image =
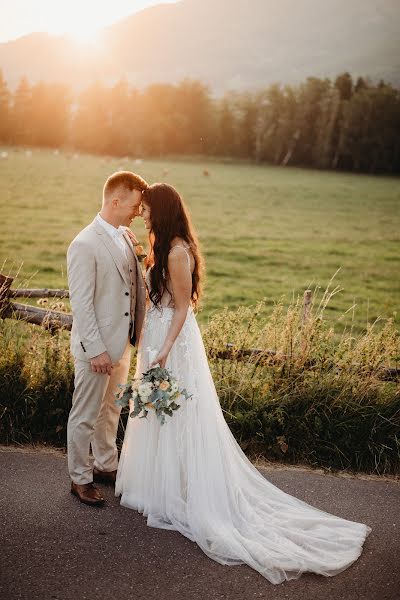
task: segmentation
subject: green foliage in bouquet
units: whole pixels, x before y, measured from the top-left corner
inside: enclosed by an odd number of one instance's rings
[[[173,417],[173,412],[181,407],[175,401],[182,395],[186,400],[191,397],[185,389],[180,389],[177,381],[167,369],[159,367],[150,368],[140,379],[136,379],[126,384],[117,386],[122,390],[116,394],[117,398],[116,403],[122,407],[129,406],[131,400],[133,404],[133,409],[130,413],[130,417],[146,418],[150,410],[153,410],[162,425],[165,423],[166,415]]]

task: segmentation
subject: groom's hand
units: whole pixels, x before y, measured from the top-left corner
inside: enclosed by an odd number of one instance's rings
[[[106,374],[111,375],[111,373],[113,366],[108,352],[104,352],[96,357],[94,357],[90,360],[91,366],[92,371],[96,373],[102,374]]]

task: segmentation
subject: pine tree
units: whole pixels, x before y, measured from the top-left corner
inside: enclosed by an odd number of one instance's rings
[[[236,152],[236,126],[234,114],[230,99],[227,93],[222,99],[217,107],[218,114],[217,118],[216,149],[218,154],[224,156],[234,156]]]
[[[8,89],[7,84],[3,77],[2,71],[0,69],[0,142],[7,143],[11,132],[10,129],[10,94]]]
[[[365,81],[363,77],[358,77],[358,78],[354,87],[354,92],[356,93],[362,90],[362,89],[366,89],[368,86],[367,82]]]
[[[59,84],[49,84],[41,82],[32,87],[31,106],[31,121],[32,141],[33,145],[49,147],[58,147],[66,144],[69,131],[70,112],[71,102],[71,93],[66,86]]]
[[[113,155],[127,155],[131,153],[135,153],[135,139],[138,135],[137,126],[137,121],[134,117],[134,104],[132,101],[132,96],[126,79],[122,79],[110,90],[109,99],[110,122],[107,152]]]
[[[73,144],[78,148],[84,151],[93,152],[103,154],[107,152],[109,141],[111,122],[111,113],[109,103],[109,97],[110,91],[97,81],[83,91],[79,97],[78,106],[72,121],[71,134]]]
[[[353,91],[353,83],[351,75],[347,71],[337,77],[334,84],[339,91],[341,100],[348,100],[352,97]]]
[[[32,103],[31,88],[27,79],[22,77],[13,97],[13,104],[11,114],[11,141],[16,144],[32,144],[32,128],[31,115]]]

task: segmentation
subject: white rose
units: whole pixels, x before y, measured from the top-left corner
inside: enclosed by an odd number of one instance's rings
[[[138,389],[138,392],[141,397],[145,398],[149,397],[152,392],[152,386],[150,382],[145,382],[141,384]]]

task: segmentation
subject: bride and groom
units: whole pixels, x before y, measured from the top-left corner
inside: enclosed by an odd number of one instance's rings
[[[130,172],[119,172],[110,176],[104,185],[102,209],[91,224],[78,234],[68,249],[68,279],[74,320],[71,336],[71,347],[75,363],[75,389],[68,424],[68,462],[72,491],[83,503],[99,505],[105,501],[93,481],[115,484],[115,495],[121,497],[121,506],[142,512],[150,526],[178,531],[196,543],[211,558],[224,565],[247,564],[258,571],[274,585],[295,578],[308,571],[331,577],[349,567],[361,554],[364,541],[371,530],[367,525],[343,519],[315,508],[279,489],[264,478],[243,453],[226,424],[215,389],[194,311],[200,295],[202,262],[195,233],[182,198],[172,186],[165,184],[148,185],[141,177]],[[116,440],[120,409],[115,402],[116,385],[127,382],[131,344],[138,346],[136,377],[155,365],[165,366],[192,397],[162,426],[151,411],[146,419],[128,419],[119,464]],[[127,227],[140,213],[149,233],[150,249],[145,280],[135,250],[136,239]],[[94,459],[93,466],[89,457],[90,445]]]

